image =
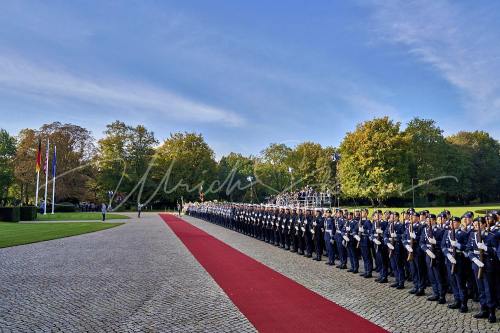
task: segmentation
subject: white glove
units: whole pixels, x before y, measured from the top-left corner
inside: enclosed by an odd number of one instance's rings
[[[362,232],[364,232],[364,228],[361,226],[360,228],[359,226],[359,231]]]
[[[291,226],[289,224],[288,229],[291,229]]]
[[[435,259],[436,257],[434,253],[428,249],[427,248],[426,253],[431,259]]]
[[[333,234],[332,231],[329,231],[330,238],[331,237],[332,237]]]
[[[389,249],[394,250],[394,246],[390,243],[388,243],[387,246]]]
[[[354,237],[359,243],[361,239],[359,236],[359,235],[355,235]]]
[[[315,222],[313,222],[313,226],[316,226],[318,224]]]
[[[450,242],[451,246],[456,247],[457,243],[455,240],[451,240]]]
[[[482,250],[487,251],[487,246],[483,243],[485,242],[479,242],[478,244],[477,242],[477,247]]]
[[[412,239],[416,239],[416,235],[413,231],[412,233],[411,231],[410,236]]]
[[[436,242],[435,238],[428,238],[429,243],[435,245],[436,243]]]
[[[347,242],[349,242],[349,237],[345,235],[344,234],[343,239]]]
[[[389,235],[393,238],[396,238],[396,233],[392,233]]]
[[[376,229],[376,233],[380,234],[383,233],[382,229],[378,228]]]
[[[300,229],[296,226],[295,225],[295,230],[299,231],[298,230]]]
[[[332,239],[330,239],[330,243],[333,244],[334,244],[334,240]]]
[[[381,245],[381,242],[379,240],[375,239],[373,242],[378,245]]]
[[[305,228],[303,227],[301,227],[301,229],[304,233],[305,232]]]
[[[480,259],[474,258],[471,260],[479,267],[484,267],[484,263],[479,260]]]
[[[449,253],[447,255],[448,260],[453,264],[456,264],[456,261],[454,257]]]
[[[406,248],[408,252],[412,253],[413,251],[412,247],[409,245],[405,245],[405,249]]]

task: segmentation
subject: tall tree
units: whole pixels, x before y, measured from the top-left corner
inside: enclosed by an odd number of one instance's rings
[[[14,158],[16,151],[16,142],[15,138],[11,136],[6,130],[0,128],[0,204],[5,204],[7,199],[8,189],[13,184],[14,180],[14,174],[12,160]]]
[[[449,142],[462,152],[463,159],[471,161],[472,169],[469,173],[470,179],[467,181],[474,195],[482,202],[489,200],[494,200],[500,197],[500,164],[500,143],[494,139],[487,133],[483,131],[478,131],[470,132],[462,131],[447,138]]]
[[[101,196],[108,191],[117,191],[121,196],[125,196],[132,191],[135,186],[140,183],[143,176],[146,176],[142,184],[142,191],[146,195],[154,190],[155,186],[150,177],[147,177],[147,171],[155,152],[155,147],[158,142],[155,137],[153,132],[147,130],[142,124],[135,127],[127,125],[124,122],[116,121],[106,126],[105,137],[98,141],[98,155],[97,159],[99,167],[99,175],[97,183],[88,183],[88,187],[95,193],[100,192]],[[137,198],[136,193],[132,195],[131,202]]]
[[[409,178],[405,185],[409,186],[412,178],[416,184],[419,182],[425,182],[441,176],[445,176],[447,164],[446,159],[447,145],[441,129],[437,126],[434,120],[427,119],[413,118],[407,125],[407,127],[403,133],[408,141],[407,155],[409,160]],[[427,199],[432,199],[433,196],[441,195],[444,191],[442,181],[433,181],[416,190],[417,195],[426,193]]]
[[[199,192],[203,189],[207,199],[216,197],[221,184],[216,182],[217,174],[217,167],[213,151],[205,141],[201,134],[191,133],[185,133],[174,133],[157,149],[155,157],[155,168],[154,172],[156,184],[163,184],[160,194],[160,198],[165,201],[171,203],[175,203],[181,196],[186,200],[199,200]]]
[[[251,197],[253,194],[246,193],[254,189],[250,186],[246,177],[254,175],[254,161],[251,157],[246,157],[238,153],[231,153],[222,157],[218,164],[218,180],[221,182],[220,197],[227,199],[232,202],[243,201],[247,197]]]
[[[408,180],[408,160],[406,156],[407,143],[400,131],[400,124],[392,121],[387,117],[370,120],[358,125],[354,132],[347,133],[340,146],[340,151],[342,158],[339,164],[339,176],[342,187],[342,192],[347,196],[355,198],[367,198],[378,204],[390,197],[399,195],[403,185]]]

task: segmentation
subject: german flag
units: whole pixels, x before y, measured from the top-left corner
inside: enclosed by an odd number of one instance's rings
[[[36,172],[39,173],[41,168],[41,139],[39,139],[38,142],[38,147],[36,161]]]

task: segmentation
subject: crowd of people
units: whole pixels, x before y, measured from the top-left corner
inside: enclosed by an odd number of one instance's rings
[[[469,302],[480,302],[480,311],[473,317],[488,319],[490,323],[496,322],[496,308],[500,306],[500,225],[499,212],[493,211],[483,217],[474,217],[474,212],[468,212],[461,216],[452,216],[448,210],[436,215],[426,210],[420,211],[409,209],[402,212],[376,210],[370,215],[368,209],[359,209],[351,211],[345,209],[299,208],[286,206],[219,203],[206,202],[190,204],[186,207],[186,214],[229,228],[320,262],[323,255],[327,256],[326,264],[369,278],[376,277],[375,281],[382,284],[389,283],[390,276],[395,278],[389,287],[404,290],[406,282],[411,282],[413,288],[408,292],[418,297],[426,295],[426,289],[430,287],[431,295],[427,297],[428,301],[446,305],[446,294],[451,293],[454,299],[447,307],[465,313],[469,311]],[[360,273],[360,261],[364,269]]]
[[[333,196],[329,190],[323,192],[314,190],[311,186],[306,186],[298,191],[282,192],[276,195],[272,196],[268,199],[267,203],[279,206],[297,206],[297,205],[309,207],[315,207],[313,206],[321,207],[327,205],[331,205],[332,203]]]

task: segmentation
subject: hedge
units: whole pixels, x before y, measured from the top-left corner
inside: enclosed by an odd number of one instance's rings
[[[37,217],[37,207],[33,206],[21,206],[20,209],[20,220],[23,221],[35,221]]]
[[[55,212],[76,212],[76,208],[74,204],[67,202],[62,202],[64,203],[55,204]],[[48,210],[49,210],[50,205],[49,203]]]
[[[0,207],[0,221],[13,222],[19,222],[20,220],[20,207]]]

